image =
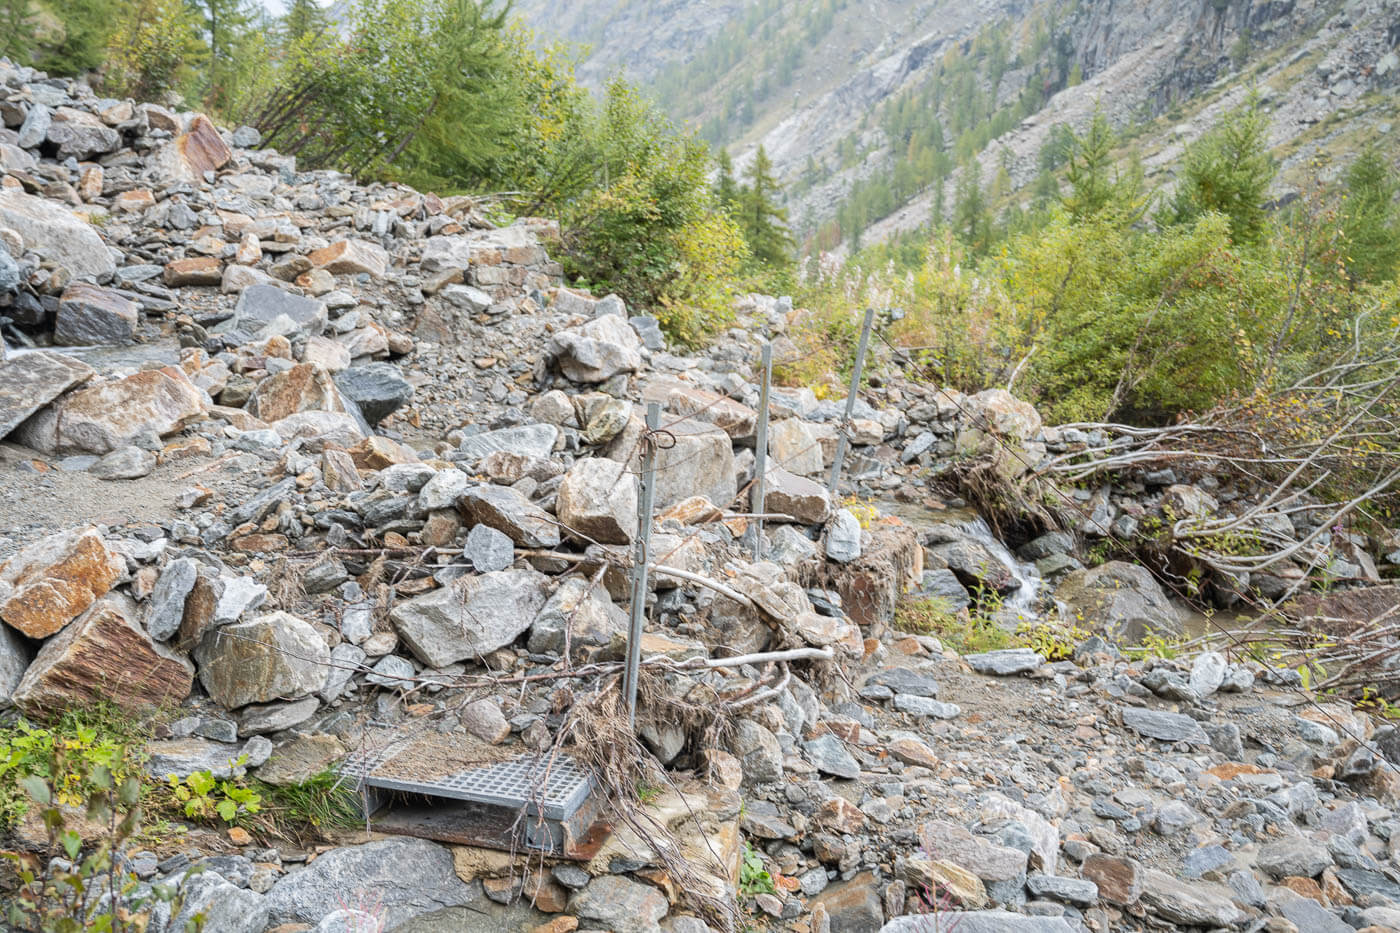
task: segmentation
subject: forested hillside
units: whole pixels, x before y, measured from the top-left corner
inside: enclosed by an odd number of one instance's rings
[[[1272,114],[1268,143],[1283,165],[1274,194],[1299,190],[1315,160],[1334,161],[1333,175],[1369,139],[1386,139],[1397,120],[1397,6],[1392,2],[1247,2],[1210,0],[1112,4],[1080,0],[986,0],[976,3],[816,0],[788,3],[690,4],[685,28],[673,31],[649,3],[571,3],[561,18],[545,11],[552,5],[526,0],[521,7],[551,36],[585,43],[582,74],[630,74],[671,114],[694,125],[706,139],[730,147],[738,162],[762,142],[787,190],[796,231],[809,248],[846,248],[952,217],[957,183],[974,160],[977,184],[996,208],[1029,208],[1062,169],[1064,133],[1085,127],[1097,103],[1124,139],[1119,159],[1138,156],[1153,183],[1162,183],[1185,143],[1200,136],[1217,114],[1256,89]]]

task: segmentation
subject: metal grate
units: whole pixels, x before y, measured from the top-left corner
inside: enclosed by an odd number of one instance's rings
[[[390,773],[379,773],[407,746],[400,744],[375,751],[353,754],[339,767],[342,773],[358,779],[368,787],[458,800],[513,809],[526,808],[527,813],[555,820],[567,820],[577,812],[593,789],[592,777],[579,769],[574,760],[561,756],[526,755],[511,761],[498,762],[431,779],[410,779]]]

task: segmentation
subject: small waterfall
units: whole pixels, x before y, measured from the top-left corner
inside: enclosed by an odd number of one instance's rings
[[[984,519],[979,516],[959,523],[958,527],[1008,567],[1019,587],[1006,595],[1001,614],[1016,621],[1032,619],[1039,617],[1038,601],[1043,581],[1034,565],[1017,559],[993,533]]]

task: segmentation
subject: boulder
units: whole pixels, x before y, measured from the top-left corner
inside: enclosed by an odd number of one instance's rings
[[[179,910],[171,921],[168,930],[200,929],[204,933],[261,933],[268,925],[269,913],[265,898],[252,890],[233,884],[215,871],[206,871],[191,875],[183,885]]]
[[[104,346],[127,345],[133,343],[139,318],[139,305],[113,291],[83,282],[75,282],[66,289],[60,297],[54,330],[54,343],[60,345],[83,346],[91,345]]]
[[[295,295],[273,285],[255,284],[244,288],[235,307],[233,318],[215,328],[218,333],[239,333],[251,339],[263,339],[274,336],[289,336],[299,334],[310,336],[318,335],[325,329],[329,311],[322,301]]]
[[[178,631],[184,616],[186,602],[195,585],[200,564],[192,558],[179,558],[168,563],[161,571],[152,593],[146,616],[146,629],[152,638],[158,641],[168,641]]]
[[[318,692],[325,683],[330,660],[324,641],[307,622],[280,610],[252,620],[211,628],[205,632],[193,655],[199,666],[200,682],[212,698],[228,709],[280,699],[297,699]]]
[[[1137,643],[1150,632],[1171,636],[1181,634],[1183,622],[1180,613],[1169,601],[1157,582],[1144,567],[1119,561],[1112,561],[1093,568],[1073,571],[1064,578],[1055,590],[1055,598],[1067,608],[1067,614],[1115,640]]]
[[[376,244],[361,240],[341,240],[322,249],[314,251],[307,257],[314,266],[332,274],[358,275],[365,274],[381,279],[387,272],[389,260],[387,252]]]
[[[186,659],[155,643],[134,621],[135,606],[129,598],[112,594],[98,601],[80,617],[42,647],[12,695],[16,705],[32,713],[86,707],[102,698],[130,711],[177,703],[189,695],[193,682],[194,668]]]
[[[826,488],[807,478],[798,476],[775,466],[768,468],[765,488],[764,507],[766,512],[788,516],[800,524],[818,524],[825,521],[831,507],[830,498]]]
[[[565,476],[558,492],[556,510],[560,523],[570,532],[584,539],[604,544],[625,544],[630,542],[638,524],[638,508],[636,482],[623,465],[611,459],[584,458],[577,461]]]
[[[126,572],[125,559],[109,548],[94,528],[72,530],[44,538],[21,551],[0,567],[0,619],[30,638],[46,638],[59,631],[105,595]]]
[[[207,116],[199,114],[192,118],[182,132],[156,152],[149,162],[148,173],[163,182],[184,182],[198,186],[203,186],[205,172],[214,172],[228,163],[232,157],[232,152]]]
[[[77,215],[53,201],[29,195],[12,188],[0,188],[0,227],[10,227],[19,234],[27,248],[69,270],[74,278],[94,280],[110,276],[116,271],[116,264],[107,247],[92,226]]]
[[[163,281],[168,287],[205,286],[213,286],[220,285],[223,279],[223,265],[217,257],[207,257],[201,256],[178,259],[166,264],[163,270]]]
[[[565,579],[552,594],[532,624],[527,646],[531,652],[561,654],[565,646],[567,629],[569,644],[575,649],[590,645],[599,646],[609,644],[614,635],[624,634],[628,627],[628,615],[613,603],[605,587],[577,575]]]
[[[825,553],[828,559],[841,563],[850,563],[861,556],[862,532],[860,522],[849,509],[842,508],[835,512],[827,525],[826,532]]]
[[[394,838],[330,850],[305,867],[280,879],[267,893],[265,901],[273,924],[314,924],[359,896],[371,897],[375,900],[377,922],[382,929],[391,930],[420,915],[448,907],[468,905],[481,897],[476,888],[457,878],[451,853],[442,846],[418,838]]]
[[[655,887],[618,875],[603,875],[593,880],[582,890],[575,893],[569,902],[569,910],[592,928],[608,929],[616,933],[659,933],[659,922],[669,911],[668,899]]]
[[[545,576],[533,570],[507,570],[459,578],[447,586],[398,605],[391,611],[390,618],[401,639],[423,663],[431,667],[441,667],[470,658],[477,658],[510,644],[531,625],[546,601]]]
[[[671,414],[683,417],[692,417],[720,427],[738,444],[752,447],[755,442],[758,412],[731,398],[695,386],[676,378],[667,376],[654,379],[645,386],[642,395],[642,402],[658,402]]]
[[[472,523],[485,525],[503,533],[517,546],[528,548],[553,548],[561,542],[559,524],[546,512],[513,488],[493,485],[478,485],[464,491],[456,501],[459,512]],[[423,488],[425,492],[432,486],[433,481]]]
[[[270,424],[299,412],[316,411],[347,413],[347,405],[330,374],[308,363],[301,363],[288,370],[268,376],[256,386],[245,407],[248,413]]]
[[[809,425],[800,419],[790,418],[774,422],[769,429],[769,458],[779,467],[799,476],[813,477],[822,474],[824,469],[824,460],[821,446]]]
[[[500,429],[469,436],[462,440],[456,459],[474,461],[498,451],[544,458],[550,456],[559,437],[559,428],[550,424],[532,424]]]
[[[116,151],[121,145],[122,137],[117,131],[104,125],[99,118],[86,112],[60,106],[55,113],[46,134],[47,142],[57,146],[59,159],[74,158],[80,160],[89,160],[96,156]]]
[[[16,429],[14,439],[47,455],[92,453],[105,454],[152,435],[163,436],[176,432],[208,409],[207,395],[193,385],[179,367],[169,366],[154,370],[145,370],[124,378],[89,386],[70,393],[34,415]]]
[[[4,438],[28,418],[68,390],[90,379],[94,374],[94,369],[71,357],[45,351],[36,351],[0,360],[0,439]]]
[[[372,425],[376,425],[391,414],[410,402],[414,395],[414,388],[392,363],[376,362],[360,366],[353,366],[338,373],[334,380],[342,395],[357,405],[367,421]]]
[[[22,637],[8,626],[0,625],[0,708],[5,708],[11,705],[13,693],[33,659],[33,651]]]
[[[551,337],[548,348],[566,377],[576,382],[587,383],[601,383],[619,374],[635,372],[642,367],[640,339],[624,319],[615,315],[607,315],[589,321],[577,327],[559,332]]]
[[[705,497],[722,509],[735,505],[738,484],[733,442],[722,429],[697,419],[665,425],[669,436],[656,453],[656,478],[655,507],[660,510],[697,495]],[[633,474],[640,470],[641,458],[640,438],[644,429],[644,419],[634,414],[627,426],[607,447],[605,453],[611,459],[623,461]]]

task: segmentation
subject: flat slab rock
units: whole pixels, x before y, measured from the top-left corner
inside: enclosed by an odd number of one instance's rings
[[[0,363],[0,439],[4,438],[29,417],[69,389],[90,379],[96,373],[90,366],[74,358],[43,350],[15,355]]]
[[[1045,658],[1034,650],[1024,648],[991,651],[978,654],[965,655],[964,659],[976,673],[1007,676],[1034,671],[1045,663]]]
[[[1058,917],[1034,917],[1001,910],[981,911],[950,911],[940,914],[945,928],[963,933],[1074,933],[1075,929],[1065,919]],[[880,928],[879,933],[923,933],[936,928],[931,925],[929,915],[905,915],[894,919]]]
[[[1122,717],[1124,725],[1143,736],[1169,742],[1186,742],[1199,745],[1209,745],[1209,738],[1198,722],[1185,715],[1136,707],[1122,707]]]

